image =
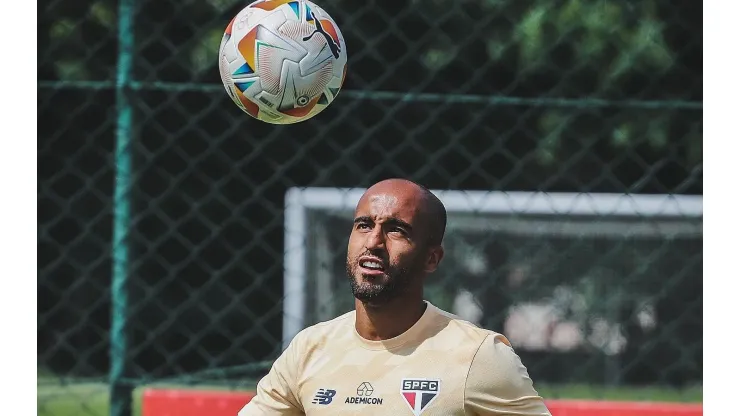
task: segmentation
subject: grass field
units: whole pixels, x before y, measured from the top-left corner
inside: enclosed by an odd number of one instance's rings
[[[51,379],[39,379],[37,394],[38,416],[108,416],[108,389],[105,383],[80,383],[63,386],[51,383]],[[679,390],[675,390],[656,387],[632,388],[609,388],[587,385],[562,385],[558,386],[544,385],[537,385],[538,390],[542,396],[548,399],[582,399],[605,400],[682,402],[702,402],[702,387],[696,387]],[[141,396],[143,388],[135,390],[134,398],[135,416],[141,415]],[[198,386],[197,389],[224,389],[216,386]],[[172,385],[167,385],[162,387],[194,388]]]

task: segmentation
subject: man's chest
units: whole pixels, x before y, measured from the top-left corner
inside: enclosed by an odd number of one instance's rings
[[[301,400],[307,416],[340,415],[412,415],[420,416],[463,415],[464,386],[468,368],[464,361],[452,359],[442,361],[423,357],[405,357],[399,360],[395,357],[364,357],[365,363],[346,359],[334,365],[323,365],[305,378],[301,390]]]

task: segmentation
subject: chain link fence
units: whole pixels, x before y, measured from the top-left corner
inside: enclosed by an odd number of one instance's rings
[[[373,1],[323,0],[319,4],[335,18],[346,39],[350,63],[344,89],[333,105],[314,119],[292,126],[274,126],[254,121],[232,104],[220,85],[216,55],[224,27],[245,2],[233,0],[142,1],[138,0],[52,0],[40,6],[38,67],[39,159],[38,212],[38,409],[40,415],[107,415],[110,374],[119,388],[158,382],[249,388],[281,350],[284,335],[286,234],[286,194],[292,187],[361,188],[388,177],[404,176],[434,189],[488,192],[505,200],[511,192],[577,193],[626,195],[629,204],[647,194],[702,196],[702,2],[551,0],[377,0]],[[672,215],[662,215],[660,208],[617,215],[607,206],[588,215],[489,213],[473,208],[453,214],[447,243],[451,258],[435,277],[429,295],[436,303],[511,337],[543,394],[566,395],[572,385],[581,396],[600,386],[607,392],[631,387],[644,399],[661,400],[666,391],[702,385],[702,210],[681,205]],[[305,227],[306,280],[332,289],[334,302],[318,299],[309,284],[304,325],[348,309],[351,294],[342,282],[347,212],[329,208],[309,211],[312,227]],[[119,47],[132,44],[130,80],[120,89]],[[116,196],[116,173],[130,179]],[[131,129],[121,130],[128,114],[121,102],[130,104]]]

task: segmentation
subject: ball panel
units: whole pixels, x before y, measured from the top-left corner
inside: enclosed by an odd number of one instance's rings
[[[238,105],[240,104],[233,92],[232,84],[232,80],[230,74],[228,62],[227,62],[225,57],[222,57],[220,61],[220,67],[219,69],[223,85],[227,93],[234,103]]]
[[[254,117],[258,117],[260,110],[258,105],[251,100],[246,97],[240,90],[236,89],[235,91],[238,98],[242,105],[244,110],[249,114]]]
[[[255,62],[256,54],[256,43],[257,31],[259,26],[252,29],[243,36],[239,41],[237,46],[242,59],[244,59],[248,69],[252,72],[255,72],[256,68]]]
[[[302,106],[298,106],[294,108],[283,110],[284,113],[292,117],[297,117],[301,118],[304,117],[311,112],[319,100],[320,96],[316,96],[309,101],[306,105]]]
[[[280,78],[282,66],[282,61],[279,55],[274,48],[269,47],[265,48],[260,48],[258,61],[263,89],[272,94],[276,94],[280,92]]]
[[[307,95],[312,97],[317,96],[317,97],[321,94],[328,84],[332,77],[332,67],[330,62],[328,62],[318,70],[313,72],[309,76],[300,77],[300,82],[296,82],[296,88],[295,92],[297,97]]]
[[[258,0],[247,7],[252,7],[260,9],[267,11],[271,11],[283,5],[290,3],[299,3],[295,0]]]

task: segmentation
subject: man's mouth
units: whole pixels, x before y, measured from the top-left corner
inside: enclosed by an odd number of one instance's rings
[[[385,269],[382,260],[372,257],[364,256],[359,259],[359,265],[362,270],[363,274],[382,274]]]

